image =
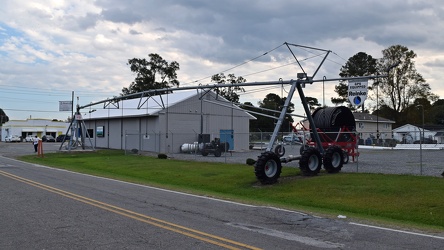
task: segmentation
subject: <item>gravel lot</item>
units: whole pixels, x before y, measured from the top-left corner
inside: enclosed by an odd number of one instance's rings
[[[444,170],[444,150],[422,150],[422,157],[421,151],[416,149],[404,150],[396,150],[388,148],[386,149],[359,149],[360,155],[356,162],[352,162],[350,157],[350,162],[343,167],[342,172],[349,172],[383,173],[392,174],[398,174],[421,175],[433,176],[441,178]],[[169,157],[175,159],[199,161],[212,162],[235,163],[245,164],[247,158],[256,159],[261,153],[260,149],[243,152],[236,152],[224,154],[220,157],[215,157],[211,154],[205,157],[199,154],[168,154]],[[26,155],[35,154],[32,144],[28,142],[14,143],[10,143],[0,142],[0,155],[13,158],[22,155]],[[44,153],[54,152],[58,152],[60,145],[59,143],[43,143]],[[286,147],[287,154],[299,154],[299,146],[289,147]],[[294,161],[289,163],[283,164],[285,172],[285,167],[298,167],[298,161]],[[145,155],[152,155],[157,156],[157,153],[140,152]]]

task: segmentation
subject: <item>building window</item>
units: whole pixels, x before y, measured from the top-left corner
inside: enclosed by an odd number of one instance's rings
[[[104,126],[98,126],[96,129],[96,133],[97,137],[104,137],[105,130]]]
[[[360,122],[359,121],[358,126],[361,130],[362,129],[364,128],[364,123]]]
[[[87,129],[87,131],[89,138],[93,138],[94,136],[94,130],[92,129]]]

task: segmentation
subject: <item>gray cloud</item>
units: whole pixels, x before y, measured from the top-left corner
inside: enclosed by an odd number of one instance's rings
[[[70,15],[64,16],[62,20],[60,20],[63,24],[64,28],[68,29],[66,30],[79,31],[86,30],[86,29],[95,27],[97,22],[100,18],[100,15],[91,13],[88,13],[84,16],[79,17],[72,15]]]
[[[441,84],[444,55],[442,45],[444,34],[441,30],[444,23],[444,12],[439,1],[369,0],[313,1],[291,0],[226,0],[222,1],[192,0],[183,1],[173,0],[156,1],[152,0],[114,0],[78,1],[69,0],[55,4],[26,4],[7,1],[0,10],[0,47],[2,51],[0,75],[0,84],[23,86],[29,81],[44,89],[46,85],[54,89],[83,89],[115,91],[117,95],[123,86],[127,87],[134,77],[126,64],[128,58],[145,57],[150,53],[157,53],[169,61],[180,62],[179,81],[192,82],[225,70],[262,54],[286,42],[333,50],[317,76],[337,77],[340,68],[348,58],[361,51],[378,58],[382,50],[394,44],[401,44],[418,53],[416,60],[418,69],[432,86],[432,90],[444,97],[444,89]],[[248,75],[248,81],[275,80],[280,77],[293,78],[298,69],[295,65],[268,71],[271,68],[295,61],[284,45],[270,54],[261,57],[241,68],[236,68],[229,72],[238,75]],[[309,70],[316,66],[318,57],[302,62]],[[295,49],[299,59],[314,56],[301,49]],[[44,58],[45,66],[40,62],[38,58]],[[265,73],[253,74],[261,71]]]
[[[143,20],[142,16],[138,14],[139,13],[135,11],[131,8],[120,9],[116,8],[112,8],[108,9],[104,9],[101,13],[104,19],[109,21],[118,23],[120,22],[130,24],[132,24],[143,21]]]
[[[104,8],[103,14],[105,19],[112,21],[132,24],[136,22],[149,22],[153,20],[167,30],[180,30],[186,32],[219,38],[224,42],[220,44],[212,44],[218,46],[220,53],[207,53],[201,50],[195,50],[193,54],[227,62],[235,62],[247,55],[267,50],[286,41],[294,42],[302,44],[312,44],[327,37],[331,39],[346,37],[356,38],[361,37],[387,47],[394,44],[401,44],[411,46],[426,42],[426,36],[417,36],[418,30],[413,28],[413,24],[433,22],[434,16],[422,16],[421,20],[411,16],[424,12],[439,12],[436,8],[436,1],[421,2],[389,1],[341,1],[341,5],[334,1],[255,1],[253,5],[251,1],[207,1],[203,0],[185,1],[129,1],[122,5],[121,1],[113,0],[103,0],[96,3]],[[172,44],[178,47],[185,46],[186,50],[193,47],[179,39]]]
[[[437,70],[443,70],[444,68],[444,59],[436,59],[432,61],[430,61],[425,63],[426,66],[433,68],[442,68]]]

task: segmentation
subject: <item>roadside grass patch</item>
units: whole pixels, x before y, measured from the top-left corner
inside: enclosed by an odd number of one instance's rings
[[[438,230],[444,230],[444,182],[442,178],[424,176],[348,173],[328,174],[322,171],[318,176],[312,177],[302,176],[298,168],[285,167],[279,182],[274,185],[262,185],[256,180],[253,167],[245,164],[232,164],[186,161],[167,159],[137,155],[125,155],[123,151],[117,150],[100,150],[95,152],[85,153],[55,153],[45,154],[45,158],[39,158],[34,155],[19,157],[20,160],[83,173],[186,192],[261,205],[266,205],[336,216],[340,214],[351,218],[382,221],[387,223],[432,228]]]

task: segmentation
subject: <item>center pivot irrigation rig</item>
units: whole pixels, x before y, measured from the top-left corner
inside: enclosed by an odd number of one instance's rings
[[[254,166],[256,178],[263,184],[272,184],[276,182],[280,176],[282,168],[282,163],[287,163],[292,161],[299,160],[299,167],[304,175],[314,175],[318,174],[323,164],[325,170],[329,173],[335,173],[340,171],[344,163],[344,154],[348,149],[343,149],[338,141],[328,142],[324,139],[323,142],[319,134],[324,132],[315,125],[330,122],[323,119],[329,119],[333,116],[341,120],[339,113],[351,114],[350,110],[344,107],[337,109],[323,110],[324,115],[318,116],[316,123],[311,113],[305,97],[303,89],[308,84],[312,84],[316,82],[335,81],[358,80],[381,78],[388,76],[389,71],[398,65],[393,65],[387,69],[386,74],[367,76],[314,80],[315,76],[331,51],[317,48],[293,44],[285,43],[302,71],[302,73],[297,73],[297,79],[262,82],[250,82],[226,85],[226,87],[242,87],[272,85],[289,85],[290,89],[287,96],[283,107],[278,118],[272,135],[265,151],[260,154]],[[272,150],[273,146],[277,139],[281,126],[285,120],[290,103],[296,90],[297,90],[309,124],[309,129],[312,142],[303,145],[299,155],[290,155],[286,157]],[[110,105],[114,105],[118,109],[118,101],[125,99],[150,97],[156,95],[161,96],[174,91],[187,90],[202,90],[201,98],[212,89],[222,88],[225,86],[218,84],[211,85],[206,85],[150,90],[118,97],[97,102],[82,106],[77,105],[76,115],[80,115],[80,110],[89,107],[100,104],[104,104],[104,108]],[[311,77],[307,74],[289,46],[292,46],[319,51],[326,54]],[[338,138],[343,131],[339,128],[340,131],[336,131]],[[325,112],[333,112],[326,118]],[[344,129],[355,129],[353,124],[353,126]],[[348,130],[350,137],[353,131]]]

